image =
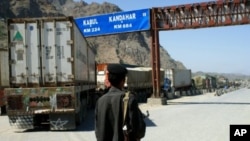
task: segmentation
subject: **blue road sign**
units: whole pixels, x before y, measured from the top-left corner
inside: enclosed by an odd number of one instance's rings
[[[120,12],[109,14],[99,15],[86,17],[76,18],[75,21],[82,34],[86,37],[111,34],[139,31],[148,30],[150,29],[150,9],[143,9],[141,10],[136,10],[132,11]]]

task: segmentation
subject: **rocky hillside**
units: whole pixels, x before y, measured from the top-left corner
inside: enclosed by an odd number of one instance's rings
[[[77,2],[72,1],[74,0],[1,0],[0,5],[1,9],[0,10],[0,47],[7,46],[7,39],[6,37],[7,33],[3,18],[4,19],[10,18],[37,17],[44,17],[67,16],[80,17],[106,13],[116,12],[123,11],[119,7],[113,4],[105,2],[101,4],[95,3],[88,4],[83,1]],[[123,63],[137,65],[150,66],[151,59],[150,52],[150,34],[147,32],[136,32],[134,33],[129,33],[113,35],[108,36],[92,37],[87,39],[94,47],[97,55],[96,60],[99,63]],[[161,68],[185,68],[185,66],[180,62],[174,60],[163,47],[160,48],[161,62]]]
[[[195,72],[191,75],[193,76],[208,75],[218,77],[225,77],[229,79],[229,81],[242,80],[246,80],[250,81],[250,76],[248,75],[241,74],[225,73],[208,72],[197,71],[199,72]]]

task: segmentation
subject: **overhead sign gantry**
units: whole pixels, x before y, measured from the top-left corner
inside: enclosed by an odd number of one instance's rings
[[[226,26],[248,24],[250,24],[250,0],[227,0],[223,1],[219,0],[217,1],[206,2],[200,3],[190,4],[174,6],[152,8],[151,13],[151,27],[152,43],[151,47],[152,55],[152,66],[153,88],[153,96],[159,99],[160,95],[160,76],[159,71],[160,67],[159,44],[159,31],[175,30],[186,29],[191,29],[211,27]]]

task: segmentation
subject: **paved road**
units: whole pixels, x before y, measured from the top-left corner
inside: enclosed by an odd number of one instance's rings
[[[194,96],[188,96],[168,101],[168,105],[164,106],[150,105],[147,104],[141,105],[142,112],[148,110],[150,114],[149,118],[146,119],[147,125],[147,133],[145,137],[142,141],[210,141],[229,141],[229,124],[250,124],[250,89],[243,88],[223,95],[218,97],[211,93]],[[61,132],[55,131],[48,131],[45,129],[22,131],[11,128],[8,124],[8,120],[6,116],[0,116],[0,141],[16,141],[14,140],[22,141],[95,141],[94,131],[93,112],[88,117],[88,119],[75,131],[65,131]]]

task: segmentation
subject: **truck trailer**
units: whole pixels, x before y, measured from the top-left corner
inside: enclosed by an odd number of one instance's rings
[[[187,93],[187,92],[191,94],[192,88],[193,87],[191,75],[191,70],[189,69],[165,69],[164,86],[164,91],[166,91],[167,92],[169,96],[168,98],[173,97],[169,95],[171,94],[175,94],[177,92],[179,93],[177,97],[181,94]]]
[[[1,107],[0,111],[0,115],[2,115],[6,113],[6,99],[4,95],[4,89],[9,87],[9,75],[8,58],[8,53],[7,48],[0,48],[0,109]]]
[[[137,67],[133,68],[127,68],[128,70],[127,78],[125,84],[125,88],[136,93],[138,98],[139,102],[147,102],[147,98],[151,97],[153,92],[152,77],[152,68],[150,67]],[[164,69],[160,69],[160,85],[162,89],[164,82]]]
[[[113,64],[111,63],[99,63],[97,64],[96,65],[96,73],[97,85],[96,92],[97,92],[102,95],[104,92],[106,88],[105,84],[104,80],[105,81],[106,78],[107,80],[106,76],[106,72],[108,64]],[[139,66],[127,64],[120,64],[122,65],[128,69],[129,68],[134,68]]]
[[[31,129],[42,126],[45,124],[49,125],[50,130],[70,130],[75,129],[77,125],[81,123],[87,113],[87,108],[95,94],[96,82],[95,55],[91,47],[83,36],[79,30],[72,17],[54,17],[52,18],[32,18],[10,19],[7,20],[8,28],[9,76],[10,84],[10,88],[5,88],[4,92],[7,100],[7,113],[11,127],[12,126],[23,129]]]
[[[193,76],[193,80],[195,81],[195,88],[201,90],[205,92],[213,92],[216,88],[217,90],[217,78],[213,76],[209,75],[205,74],[207,75],[201,75]]]
[[[132,92],[137,95],[136,96],[138,100],[138,102],[142,103],[147,101],[147,98],[151,97],[153,89],[152,80],[152,68],[150,67],[144,67],[135,65],[125,64],[120,64],[123,65],[128,70],[128,74],[127,74],[124,86],[125,90],[127,90]],[[101,64],[97,64],[97,81],[98,85],[97,90],[98,92],[103,94],[105,91],[104,92],[105,87],[105,83],[109,83],[107,82],[105,82],[106,76],[107,77],[105,72],[109,63],[105,63]],[[160,69],[160,76],[162,79],[160,80],[160,84],[162,88],[163,87],[164,81],[164,70],[162,69]]]

